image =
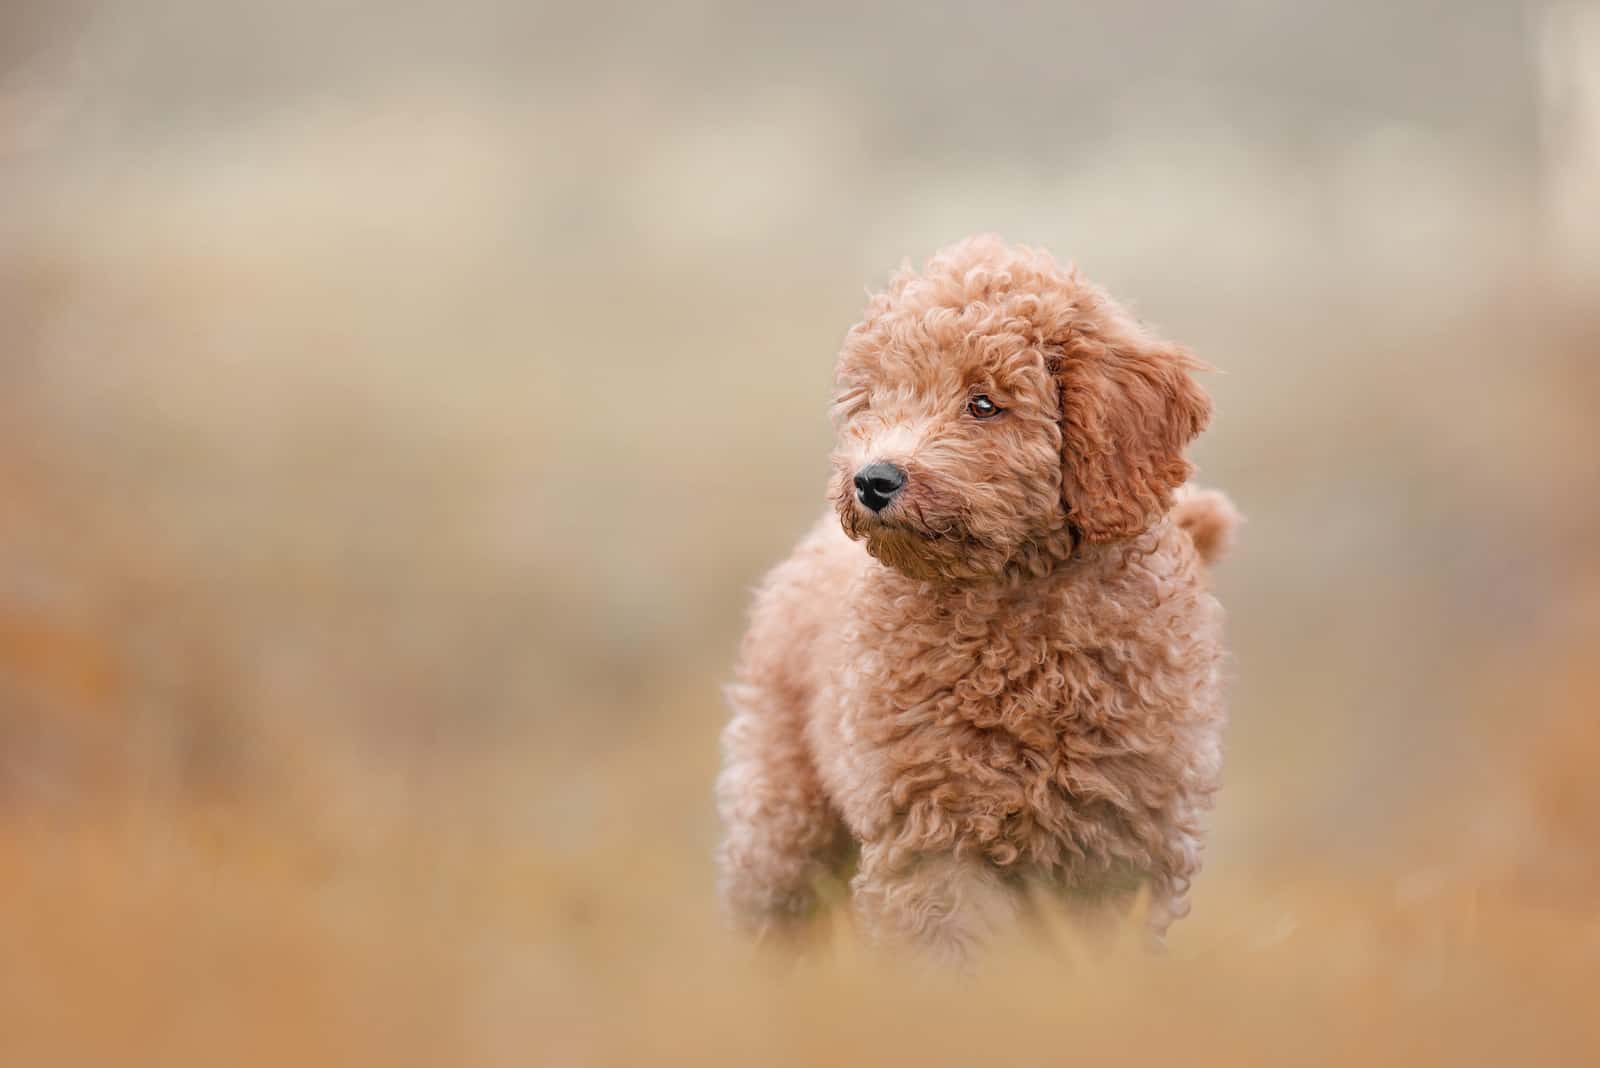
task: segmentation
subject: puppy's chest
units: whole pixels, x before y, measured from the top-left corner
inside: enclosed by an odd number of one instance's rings
[[[1027,601],[986,601],[977,598],[923,605],[924,611],[889,620],[865,621],[853,636],[857,669],[848,681],[847,706],[859,737],[881,745],[916,748],[919,743],[937,747],[965,740],[1008,760],[1022,750],[1046,759],[1075,737],[1104,730],[1107,718],[1125,713],[1127,702],[1118,697],[1138,659],[1136,645],[1089,622],[1082,606],[1065,597],[1044,597]]]

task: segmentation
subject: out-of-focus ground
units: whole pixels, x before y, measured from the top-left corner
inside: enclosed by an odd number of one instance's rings
[[[1600,429],[1600,5],[1525,3],[990,5],[423,5],[13,1],[0,12],[0,1047],[6,1064],[970,1063],[1154,1056],[1212,1063],[1581,1063],[1600,1054]],[[821,508],[827,379],[838,339],[890,267],[981,229],[1066,255],[1213,363],[1218,415],[1196,458],[1251,518],[1219,580],[1236,652],[1228,767],[1207,870],[1167,957],[1088,963],[1071,938],[1002,948],[979,983],[953,989],[881,969],[841,931],[834,954],[788,973],[751,958],[721,930],[710,892],[720,695],[750,587]]]

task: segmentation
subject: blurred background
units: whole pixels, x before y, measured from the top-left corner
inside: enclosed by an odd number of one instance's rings
[[[1600,6],[1481,0],[771,5],[8,0],[0,9],[0,1037],[9,1063],[310,1064],[947,1063],[1136,1053],[1220,1063],[1581,1061],[1600,1050],[1600,663]],[[1071,941],[1004,949],[980,984],[949,991],[882,971],[842,932],[822,960],[778,972],[723,934],[713,898],[715,737],[749,590],[822,508],[830,364],[842,335],[891,268],[980,229],[1052,249],[1214,364],[1217,415],[1195,458],[1250,518],[1219,579],[1235,653],[1227,776],[1195,905],[1164,959],[1084,963]]]

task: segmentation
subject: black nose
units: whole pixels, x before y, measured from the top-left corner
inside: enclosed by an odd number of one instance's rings
[[[876,512],[885,508],[906,484],[906,473],[894,464],[876,462],[867,465],[858,471],[853,479],[857,498],[862,504]]]

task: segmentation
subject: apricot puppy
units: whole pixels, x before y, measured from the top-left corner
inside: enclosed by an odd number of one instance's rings
[[[1182,348],[1153,337],[1105,293],[1045,254],[984,235],[940,251],[919,274],[903,269],[848,333],[837,361],[830,512],[760,587],[742,648],[717,793],[727,834],[719,852],[721,891],[731,914],[756,933],[795,932],[815,910],[817,878],[856,863],[850,889],[859,921],[873,937],[961,960],[1021,913],[1032,882],[1119,907],[1144,890],[1154,935],[1188,910],[1184,899],[1201,860],[1202,816],[1218,783],[1222,721],[1222,609],[1209,591],[1208,567],[1224,550],[1237,516],[1221,494],[1190,491],[1184,448],[1207,424],[1211,402],[1190,375],[1203,366]]]

